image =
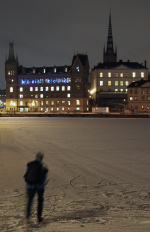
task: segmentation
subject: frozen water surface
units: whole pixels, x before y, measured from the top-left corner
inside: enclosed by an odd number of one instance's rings
[[[0,201],[1,208],[0,215],[3,219],[0,223],[1,231],[14,231],[16,227],[21,231],[26,231],[27,229],[23,221],[24,216],[25,186],[23,177],[27,162],[34,159],[36,152],[40,150],[45,153],[45,160],[49,169],[49,182],[46,188],[45,195],[45,205],[43,214],[45,221],[42,228],[37,228],[36,223],[36,206],[33,205],[33,221],[28,231],[96,231],[127,231],[150,231],[150,151],[150,119],[138,119],[72,118],[23,118],[0,118],[0,188],[1,192]]]

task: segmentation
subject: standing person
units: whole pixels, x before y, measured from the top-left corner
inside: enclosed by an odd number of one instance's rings
[[[45,183],[48,170],[45,164],[42,163],[43,157],[44,157],[44,153],[40,152],[38,152],[35,160],[30,162],[27,164],[27,168],[24,176],[25,180],[27,183],[27,198],[28,196],[26,213],[27,222],[30,216],[33,199],[36,193],[38,194],[38,200],[37,215],[37,219],[39,223],[42,222],[42,216],[43,204],[44,198],[43,198]]]

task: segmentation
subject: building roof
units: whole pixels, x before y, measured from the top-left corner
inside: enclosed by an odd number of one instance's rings
[[[27,68],[22,66],[22,65],[20,66],[19,66],[18,70],[18,74],[25,75],[29,74],[27,75],[47,74],[53,74],[66,73],[70,73],[71,71],[71,66],[61,66],[45,67],[46,66],[42,67],[33,67]],[[67,68],[67,71],[64,69]],[[35,70],[35,73],[32,71]],[[44,71],[45,68],[45,73]],[[55,70],[56,68],[56,72]]]
[[[72,64],[72,66],[74,62],[77,57],[78,57],[82,65],[82,66],[86,66],[88,59],[88,55],[84,54],[86,55],[82,54],[78,54],[73,56]]]
[[[96,69],[112,69],[117,67],[121,65],[123,65],[129,68],[136,69],[145,69],[146,67],[146,62],[145,60],[145,65],[141,64],[137,62],[129,62],[131,61],[124,62],[121,60],[118,62],[110,62],[98,63],[98,65],[96,66],[94,66],[93,70]]]
[[[141,79],[140,81],[136,81],[131,83],[127,88],[134,87],[139,87],[148,82],[150,83],[150,80],[145,80]]]

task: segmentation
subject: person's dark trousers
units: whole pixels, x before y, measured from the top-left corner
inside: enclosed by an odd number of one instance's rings
[[[42,216],[43,205],[44,197],[43,199],[44,189],[27,189],[28,200],[27,205],[27,219],[29,219],[31,211],[31,210],[33,199],[35,195],[35,194],[37,190],[38,197],[38,201],[37,214],[38,222],[41,222],[42,221],[41,214]]]

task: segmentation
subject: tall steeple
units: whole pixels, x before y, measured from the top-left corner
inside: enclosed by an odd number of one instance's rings
[[[103,58],[103,62],[117,62],[117,55],[116,51],[114,52],[113,42],[112,29],[111,17],[111,13],[110,11],[109,20],[108,30],[107,45],[106,51],[105,53],[105,48],[104,46]]]
[[[9,43],[9,52],[8,59],[6,61],[7,64],[13,64],[18,63],[18,61],[15,57],[14,53],[13,42]]]

